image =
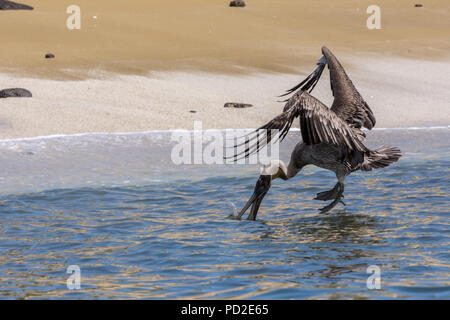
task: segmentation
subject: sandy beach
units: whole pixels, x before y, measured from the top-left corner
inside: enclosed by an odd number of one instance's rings
[[[450,91],[447,85],[450,68],[448,31],[450,27],[450,2],[443,0],[427,1],[422,8],[414,8],[415,1],[380,1],[382,30],[370,30],[366,28],[367,8],[372,1],[344,0],[337,4],[333,1],[247,1],[246,8],[229,8],[227,1],[196,0],[187,2],[165,1],[92,2],[78,1],[82,13],[81,30],[70,30],[66,28],[67,8],[72,1],[29,1],[25,3],[34,7],[33,11],[1,11],[0,27],[3,44],[0,54],[0,88],[23,87],[33,92],[33,98],[0,99],[0,139],[89,132],[118,132],[178,129],[193,129],[193,120],[201,120],[204,128],[254,128],[269,120],[283,107],[276,100],[276,96],[293,86],[313,69],[322,45],[327,45],[341,61],[361,93],[375,112],[378,127],[400,127],[448,125],[450,119],[448,102]],[[332,102],[327,73],[314,92],[325,103]],[[224,109],[225,102],[243,102],[255,105],[247,109]],[[47,52],[55,54],[56,59],[43,59]]]

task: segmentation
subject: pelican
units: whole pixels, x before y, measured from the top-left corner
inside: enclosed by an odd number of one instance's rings
[[[258,151],[272,140],[269,130],[279,130],[279,141],[283,140],[295,119],[299,118],[302,141],[296,145],[291,155],[288,165],[280,160],[273,160],[266,166],[256,183],[253,194],[238,215],[239,220],[251,205],[248,220],[255,220],[261,203],[270,188],[272,180],[279,178],[289,180],[298,174],[302,168],[308,165],[312,165],[335,172],[338,181],[335,186],[330,190],[318,193],[314,200],[328,201],[332,199],[331,203],[320,209],[320,213],[327,213],[340,203],[346,205],[343,201],[344,183],[346,177],[353,172],[359,170],[366,171],[386,167],[395,162],[401,157],[401,150],[395,147],[384,146],[372,151],[364,145],[365,133],[360,129],[364,128],[371,130],[375,125],[376,120],[371,109],[361,96],[337,59],[328,48],[322,47],[322,57],[318,60],[316,69],[300,83],[281,96],[292,94],[287,100],[282,113],[277,116],[251,134],[247,136],[249,146],[242,152],[233,156],[235,162],[241,156],[246,157]],[[319,80],[326,65],[328,65],[330,76],[331,88],[334,98],[331,109],[310,94]]]

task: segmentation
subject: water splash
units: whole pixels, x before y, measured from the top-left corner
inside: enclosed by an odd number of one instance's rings
[[[230,219],[239,220],[238,216],[238,212],[237,208],[233,202],[229,201],[227,203],[229,204],[233,211],[233,212],[228,215],[227,218]]]

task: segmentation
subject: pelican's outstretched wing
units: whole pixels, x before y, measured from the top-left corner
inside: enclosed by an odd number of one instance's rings
[[[355,87],[340,63],[330,50],[326,47],[322,47],[322,51],[327,62],[330,73],[330,80],[331,88],[333,93],[334,99],[331,109],[337,115],[351,126],[357,128],[365,127],[370,130],[374,127],[376,120],[372,111]]]
[[[279,130],[279,138],[281,142],[288,132],[295,118],[299,117],[302,138],[304,143],[311,144],[327,143],[346,147],[350,150],[356,150],[364,152],[369,151],[362,143],[358,134],[344,121],[320,101],[312,96],[307,92],[297,92],[287,102],[283,112],[269,122],[248,135],[246,143],[248,146],[245,150],[228,158],[240,159],[239,157],[245,158],[258,151],[270,142],[272,138],[270,134],[271,130]]]
[[[283,96],[290,94],[299,89],[303,91],[312,91],[319,80],[325,66],[328,65],[330,76],[330,84],[334,99],[331,109],[338,116],[345,121],[351,126],[359,129],[363,127],[371,129],[375,126],[376,121],[372,111],[355,87],[338,60],[328,48],[324,46],[322,50],[323,55],[317,63],[318,67],[304,80],[299,84],[286,92]],[[364,136],[364,132],[360,132],[360,136]]]

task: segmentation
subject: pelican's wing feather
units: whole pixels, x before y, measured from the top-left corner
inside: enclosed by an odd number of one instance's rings
[[[311,93],[314,88],[319,80],[324,69],[326,65],[326,61],[324,57],[323,57],[317,62],[317,66],[315,70],[305,78],[302,82],[290,89],[280,96],[281,97],[288,95],[298,90],[299,89],[303,91],[308,91]]]
[[[325,105],[320,101],[306,92],[299,92],[291,98],[288,104],[292,104],[298,111],[298,116],[300,119],[300,126],[302,138],[305,144],[313,144],[326,143],[346,147],[351,150],[356,150],[365,152],[368,149],[361,143],[360,135],[344,121]]]
[[[362,143],[358,134],[345,122],[320,101],[312,96],[307,92],[300,92],[293,95],[287,102],[283,112],[264,125],[247,135],[245,144],[249,145],[242,151],[229,158],[234,158],[235,161],[242,158],[246,158],[252,154],[257,152],[266,145],[272,141],[273,136],[271,130],[278,130],[278,138],[281,142],[289,131],[295,118],[300,118],[300,125],[303,142],[307,144],[312,144],[327,143],[347,147],[351,150],[368,151]]]
[[[322,52],[327,62],[330,74],[330,84],[334,99],[331,109],[337,115],[351,126],[357,128],[365,127],[371,129],[375,126],[376,120],[371,109],[355,87],[340,63],[330,50],[326,47],[322,47]]]
[[[325,45],[322,49],[323,56],[317,63],[317,68],[300,83],[287,91],[281,96],[285,96],[293,93],[298,90],[301,91],[308,91],[310,94],[319,80],[326,65],[327,65],[330,73],[330,85],[332,93],[334,97],[334,101],[331,108],[337,115],[351,126],[359,129],[363,127],[371,129],[375,126],[376,120],[372,111],[355,87],[340,63],[330,50]]]
[[[292,108],[280,114],[264,125],[245,136],[245,141],[234,146],[235,150],[234,156],[226,157],[224,159],[232,159],[236,161],[240,159],[249,157],[252,154],[256,153],[271,142],[274,143],[279,140],[281,142],[289,131],[293,121],[296,117],[296,108]],[[244,145],[247,147],[240,152],[236,152],[238,147]],[[278,130],[276,135],[272,135],[273,131],[271,130]],[[271,141],[275,138],[275,141]]]

